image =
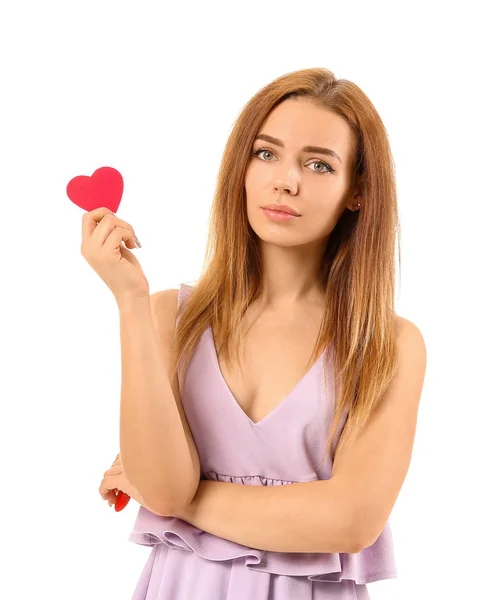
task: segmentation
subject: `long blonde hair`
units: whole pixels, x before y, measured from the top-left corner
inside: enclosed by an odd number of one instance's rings
[[[336,449],[349,445],[360,432],[379,403],[396,371],[396,319],[394,307],[395,283],[395,241],[399,228],[394,166],[386,129],[372,103],[360,88],[349,80],[337,79],[331,71],[323,68],[312,68],[289,73],[273,81],[258,92],[244,107],[234,125],[223,154],[210,216],[209,231],[201,277],[182,306],[172,348],[175,367],[181,380],[200,337],[209,325],[220,344],[217,354],[227,362],[234,356],[241,367],[238,350],[244,335],[242,321],[246,310],[261,292],[261,262],[257,238],[249,224],[246,211],[245,177],[254,139],[267,116],[278,104],[290,97],[304,97],[344,118],[351,128],[355,141],[352,183],[361,182],[361,211],[345,210],[330,235],[322,263],[321,280],[324,287],[326,307],[315,347],[308,364],[312,366],[326,347],[325,366],[330,362],[334,376],[334,408],[332,424],[323,461],[331,450],[344,408],[348,408],[348,414]]]

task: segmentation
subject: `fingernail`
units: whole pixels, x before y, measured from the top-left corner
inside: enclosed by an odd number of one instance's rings
[[[134,237],[136,245],[140,248],[142,247],[136,235],[134,233]]]

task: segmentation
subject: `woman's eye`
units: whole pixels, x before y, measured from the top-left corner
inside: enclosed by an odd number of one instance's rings
[[[322,161],[316,161],[310,164],[318,164],[322,165],[327,169],[322,171],[317,171],[316,169],[312,169],[320,173],[333,172],[333,169],[330,168],[329,165],[328,165]]]
[[[261,149],[254,151],[254,155],[258,155],[257,156],[262,152],[266,152],[270,154],[272,154],[273,153],[269,150],[265,149]]]
[[[314,169],[312,170],[318,173],[323,173],[334,172],[334,171],[328,164],[323,161],[314,161],[311,165],[319,164],[326,168],[324,170],[320,170]],[[270,150],[265,148],[261,148],[253,152],[254,155],[259,156],[261,152],[265,152],[272,155],[274,153]],[[265,159],[263,159],[267,162],[270,162]]]

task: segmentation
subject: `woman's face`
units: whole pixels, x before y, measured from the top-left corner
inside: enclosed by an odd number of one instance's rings
[[[252,228],[261,240],[285,246],[296,246],[321,240],[328,237],[346,207],[353,208],[361,198],[349,196],[352,143],[352,135],[348,124],[341,117],[302,98],[289,98],[276,107],[263,123],[253,143],[252,154],[245,177],[245,184],[248,220]],[[271,220],[261,207],[269,203],[288,204],[300,213],[299,217],[281,221]],[[303,150],[303,146],[316,146],[333,150],[340,159],[317,150]],[[272,136],[276,141],[257,139],[259,135]]]

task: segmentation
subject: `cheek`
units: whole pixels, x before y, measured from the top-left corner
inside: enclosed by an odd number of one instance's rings
[[[262,188],[264,184],[264,178],[262,172],[259,172],[259,170],[249,166],[245,178],[245,188],[248,194],[251,194],[256,191]]]
[[[332,199],[330,202],[325,203],[322,209],[322,212],[324,216],[325,220],[332,221],[337,221],[343,209],[340,200],[337,199],[335,200]]]
[[[245,176],[244,183],[245,190],[247,194],[251,194],[254,188],[254,179],[255,181],[254,171],[250,165],[247,169]]]
[[[305,211],[308,225],[315,229],[326,230],[331,230],[338,221],[343,209],[339,201],[333,198],[329,198],[325,200],[304,201],[304,206],[308,207]]]
[[[336,225],[343,211],[343,208],[340,203],[333,204],[329,203],[328,205],[324,206],[321,214],[323,215],[323,223],[322,228],[328,233],[332,231]]]
[[[260,182],[254,177],[248,177],[245,181],[245,185],[244,187],[245,191],[246,203],[249,210],[254,210],[257,205],[262,202],[264,198],[269,197],[272,192],[266,186],[264,182]]]
[[[273,184],[276,176],[281,176],[279,170],[280,169],[277,162],[271,161],[266,162],[260,159],[254,157],[249,163],[246,170],[246,179],[250,187],[261,186],[268,186]]]

